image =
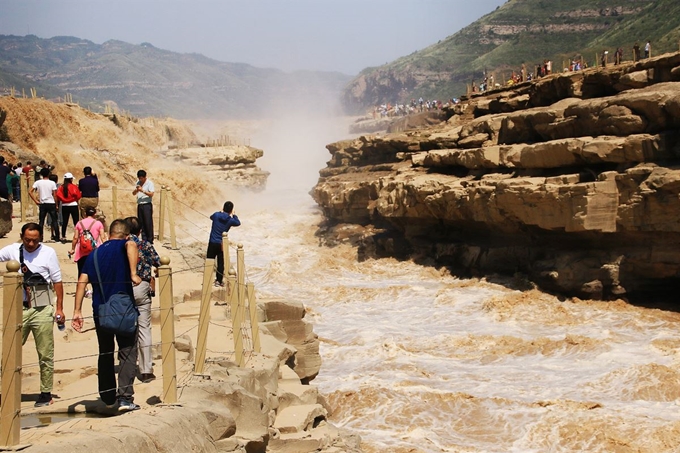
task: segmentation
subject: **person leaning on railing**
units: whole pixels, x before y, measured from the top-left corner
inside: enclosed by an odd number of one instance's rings
[[[226,201],[223,206],[223,210],[216,212],[210,216],[212,223],[207,252],[207,259],[217,259],[216,279],[214,283],[215,287],[223,287],[224,263],[224,256],[222,248],[222,234],[229,231],[231,227],[236,227],[242,224],[234,212],[234,204],[230,201]]]

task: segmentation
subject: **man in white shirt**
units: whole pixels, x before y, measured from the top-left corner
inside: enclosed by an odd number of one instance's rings
[[[30,195],[33,200],[39,207],[39,223],[41,234],[43,230],[46,216],[49,215],[51,220],[50,222],[52,231],[51,240],[59,242],[60,238],[59,233],[55,195],[57,188],[56,183],[49,179],[50,172],[49,168],[42,168],[40,171],[41,179],[34,183]]]
[[[25,273],[26,269],[35,274],[40,274],[47,282],[52,284],[56,298],[56,311],[53,305],[52,297],[48,297],[48,303],[39,307],[35,298],[31,298],[28,291],[24,291],[22,330],[22,340],[25,345],[29,332],[33,334],[39,361],[40,377],[40,393],[34,407],[40,407],[52,404],[52,396],[54,365],[54,341],[53,326],[56,314],[58,324],[64,324],[65,320],[63,309],[63,286],[59,262],[55,250],[41,243],[41,227],[37,224],[32,222],[24,225],[21,231],[21,243],[14,243],[0,249],[0,262],[15,260],[21,263],[20,272]]]
[[[136,187],[132,194],[137,196],[137,216],[142,226],[143,238],[152,244],[154,240],[153,211],[152,197],[154,196],[155,188],[153,182],[147,178],[147,174],[145,170],[139,170],[137,173],[138,180],[136,184]]]

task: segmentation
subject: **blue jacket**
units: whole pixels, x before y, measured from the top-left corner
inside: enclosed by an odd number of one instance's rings
[[[227,232],[233,226],[235,227],[241,224],[238,218],[235,214],[231,215],[222,211],[218,211],[211,215],[212,224],[209,241],[210,243],[221,244],[222,242],[222,233]]]

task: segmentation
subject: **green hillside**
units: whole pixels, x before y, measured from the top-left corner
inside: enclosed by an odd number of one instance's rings
[[[19,97],[24,96],[31,97],[31,88],[35,88],[38,96],[50,99],[63,99],[66,93],[64,91],[49,85],[43,84],[6,70],[0,67],[0,95],[7,95],[11,94],[11,90],[14,89],[15,96]]]
[[[377,104],[388,102],[400,102],[419,97],[444,100],[464,94],[466,85],[474,80],[480,82],[486,72],[495,72],[497,82],[501,74],[508,74],[524,65],[530,70],[545,59],[553,60],[556,71],[564,61],[580,55],[590,64],[594,64],[596,53],[607,49],[612,54],[617,47],[624,47],[624,59],[632,59],[632,46],[638,41],[642,47],[649,38],[653,48],[653,55],[678,50],[680,39],[680,0],[508,0],[505,4],[461,30],[436,44],[380,67],[366,69],[347,86],[343,94],[343,104],[348,111],[358,111]]]
[[[109,41],[101,45],[73,37],[59,37],[44,39],[33,36],[14,36],[0,35],[0,68],[17,76],[45,86],[52,86],[59,92],[71,93],[75,101],[95,109],[103,109],[105,103],[113,102],[119,109],[141,116],[170,116],[178,118],[242,118],[266,114],[271,107],[284,105],[291,109],[302,105],[308,110],[331,99],[337,99],[342,89],[352,77],[338,73],[301,71],[288,74],[278,70],[257,68],[246,64],[220,62],[197,54],[182,54],[159,49],[148,43],[134,45],[119,41]],[[0,90],[6,87],[0,78]],[[18,82],[7,80],[13,85]]]

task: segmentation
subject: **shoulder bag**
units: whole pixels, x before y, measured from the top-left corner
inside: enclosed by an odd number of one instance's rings
[[[107,298],[105,302],[100,304],[98,308],[98,316],[99,326],[103,331],[124,336],[131,336],[136,334],[137,328],[137,321],[139,313],[134,301],[127,293],[121,292],[117,292]],[[97,248],[94,252],[93,258],[98,281],[102,297],[105,298],[104,291],[100,274],[97,257],[97,252],[101,249]]]

